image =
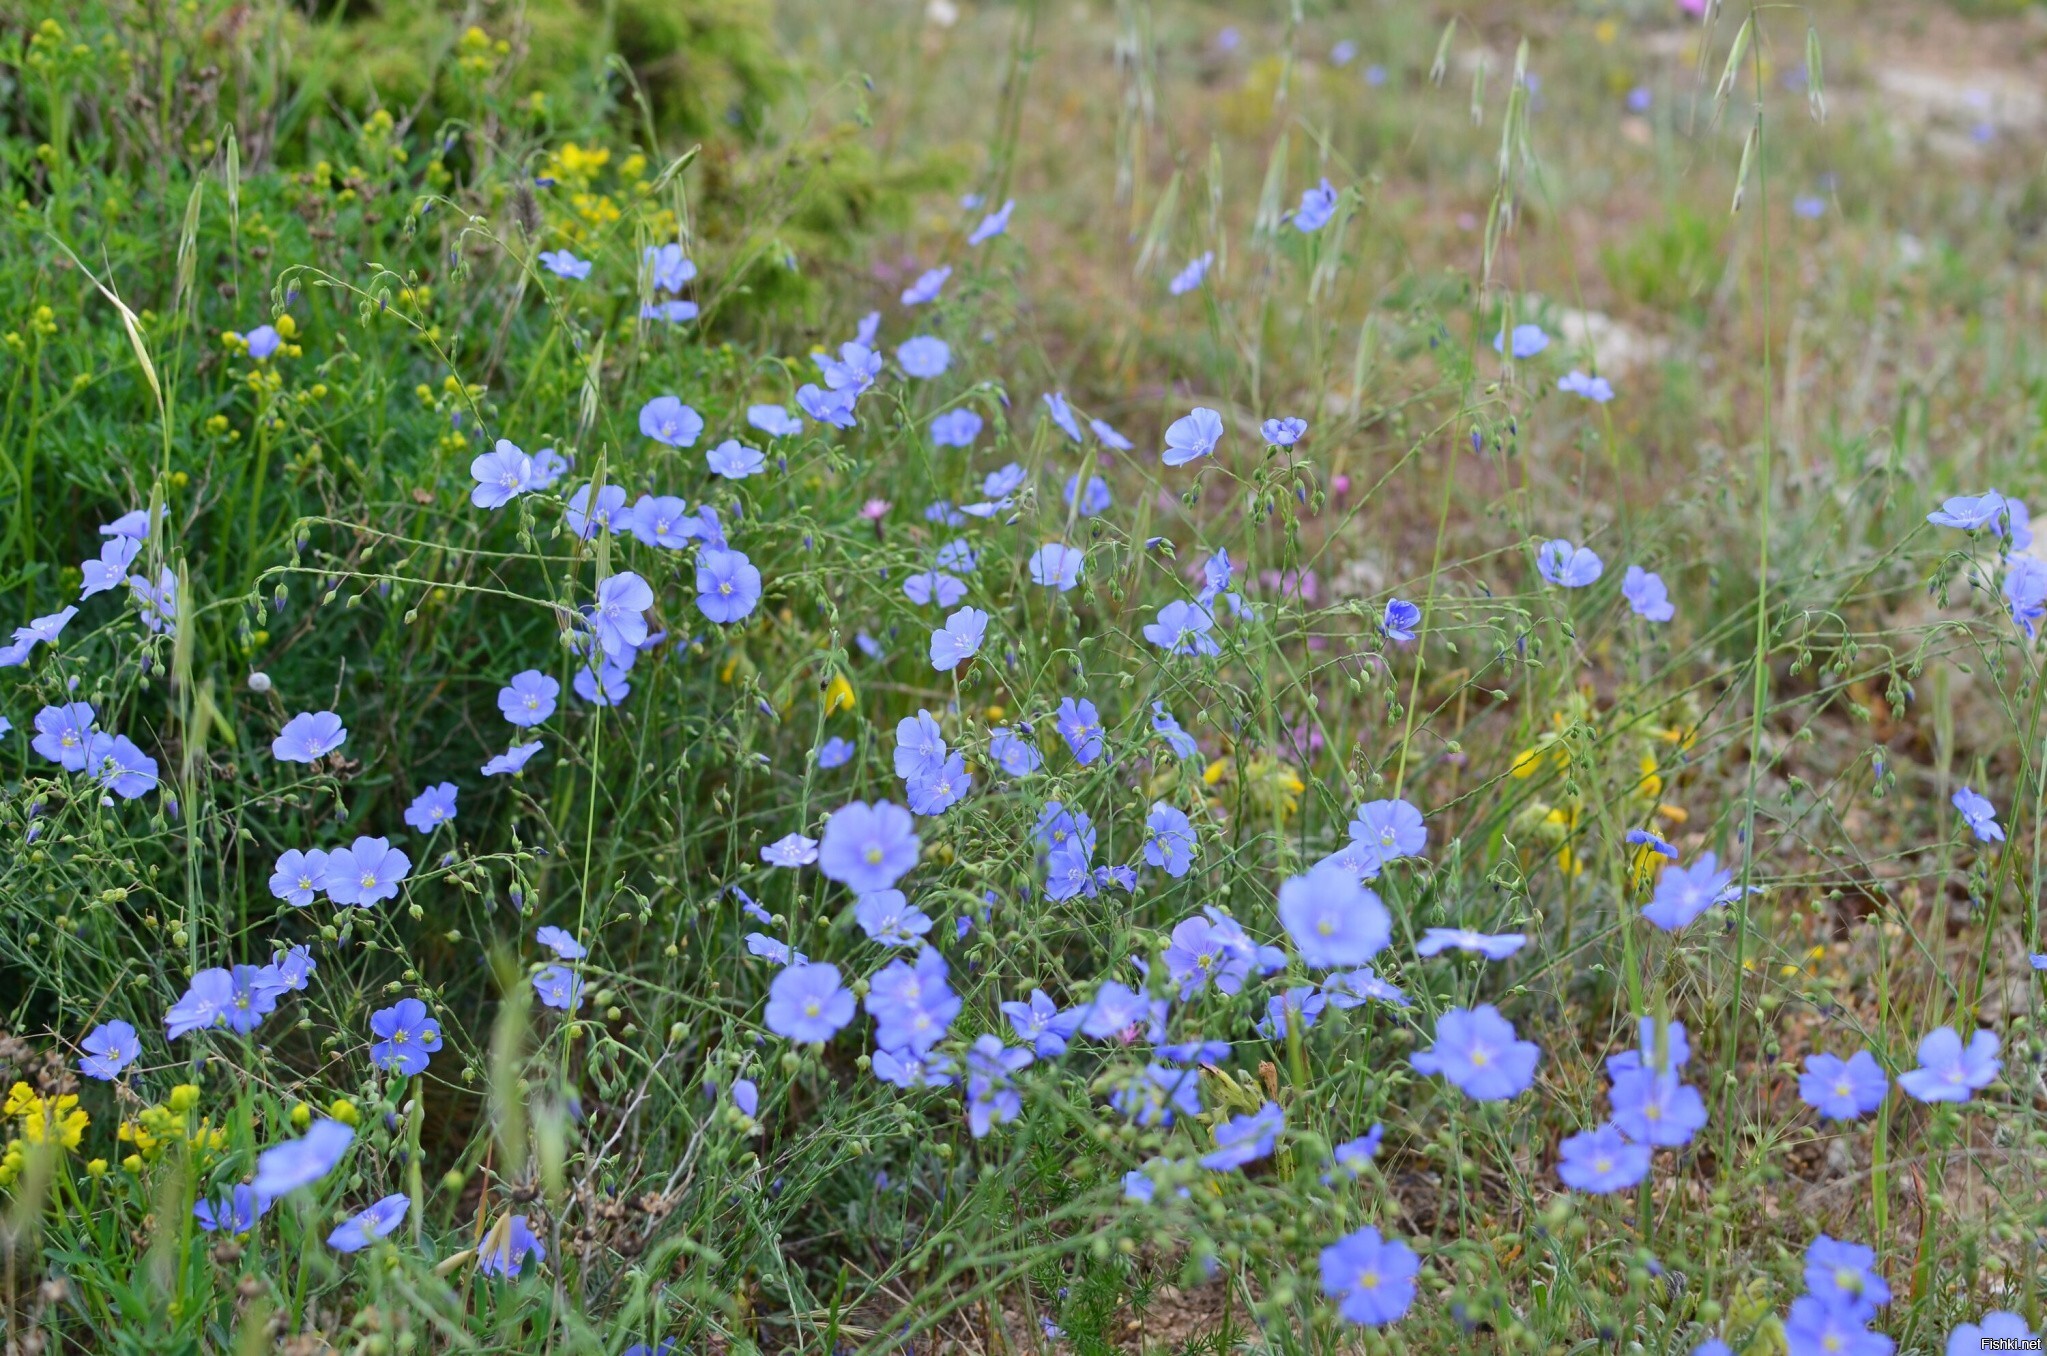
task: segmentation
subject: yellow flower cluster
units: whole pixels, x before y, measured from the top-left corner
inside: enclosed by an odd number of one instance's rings
[[[193,1121],[190,1114],[198,1105],[201,1089],[192,1083],[175,1086],[163,1103],[142,1109],[134,1118],[124,1121],[116,1133],[120,1141],[133,1146],[134,1151],[122,1159],[122,1166],[130,1172],[139,1171],[144,1164],[159,1159],[167,1145],[181,1141],[191,1146],[196,1155],[222,1152],[226,1146],[226,1134],[205,1118]]]
[[[1534,744],[1519,752],[1510,770],[1513,778],[1525,780],[1548,768],[1563,777],[1572,771],[1574,755],[1568,735],[1580,726],[1596,740],[1599,715],[1589,690],[1571,695],[1564,709],[1551,713],[1551,728],[1540,733]],[[1690,747],[1695,734],[1687,727],[1668,727],[1646,735],[1636,765],[1638,778],[1628,790],[1627,818],[1633,822],[1648,814],[1676,825],[1686,822],[1689,814],[1683,807],[1663,802],[1665,783],[1658,748],[1670,744],[1681,751]],[[1517,817],[1517,827],[1557,847],[1557,864],[1562,871],[1573,876],[1583,873],[1584,861],[1574,849],[1584,800],[1575,794],[1558,806],[1537,799]],[[1645,846],[1635,853],[1634,869],[1638,878],[1654,872],[1653,851]]]
[[[25,1168],[27,1147],[48,1145],[71,1151],[78,1146],[89,1123],[89,1115],[78,1106],[77,1095],[44,1096],[22,1081],[12,1085],[0,1110],[0,1118],[18,1124],[18,1130],[0,1154],[0,1186],[11,1185]]]

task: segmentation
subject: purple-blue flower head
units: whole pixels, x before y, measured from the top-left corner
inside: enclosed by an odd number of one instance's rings
[[[819,867],[826,876],[861,894],[892,888],[918,861],[920,843],[910,812],[889,802],[871,802],[851,802],[828,816],[819,850]]]
[[[2047,561],[2027,555],[2014,555],[2009,558],[2002,588],[2007,610],[2016,625],[2024,631],[2029,640],[2037,636],[2040,622],[2047,614]]]
[[[335,1228],[326,1240],[329,1247],[341,1253],[354,1253],[389,1235],[402,1223],[410,1207],[410,1198],[401,1192],[383,1198]]]
[[[1076,586],[1082,575],[1084,555],[1080,549],[1062,543],[1048,542],[1039,547],[1029,559],[1029,572],[1033,583],[1067,593]]]
[[[1418,855],[1426,848],[1427,834],[1425,818],[1416,806],[1403,798],[1375,800],[1361,804],[1348,827],[1352,840],[1377,856],[1381,865],[1405,857]]]
[[[1609,403],[1614,397],[1615,393],[1608,379],[1602,376],[1589,376],[1581,371],[1574,369],[1558,381],[1558,389],[1566,393],[1575,394],[1599,404]]]
[[[545,722],[556,711],[560,685],[557,680],[537,670],[525,670],[515,675],[497,695],[498,707],[507,721],[521,728],[530,728]]]
[[[583,999],[581,979],[571,970],[564,965],[550,965],[535,973],[531,981],[540,1002],[545,1006],[572,1013],[580,1008]]]
[[[1104,747],[1104,731],[1096,708],[1090,699],[1067,697],[1061,700],[1054,726],[1067,744],[1076,760],[1083,766],[1091,765],[1100,758]]]
[[[1664,867],[1659,874],[1652,900],[1642,911],[1645,919],[1666,931],[1675,932],[1690,924],[1710,908],[1733,897],[1733,871],[1719,868],[1716,854],[1709,851],[1702,854],[1690,868],[1674,864]]]
[[[1212,1171],[1232,1171],[1271,1154],[1285,1128],[1285,1113],[1277,1103],[1267,1100],[1256,1113],[1234,1116],[1214,1128],[1214,1136],[1217,1148],[1199,1159],[1200,1165]]]
[[[920,768],[906,780],[905,793],[914,814],[925,816],[940,815],[964,798],[971,787],[972,779],[966,768],[963,754],[955,751],[938,763]]]
[[[1414,1067],[1425,1074],[1439,1074],[1474,1100],[1507,1100],[1530,1088],[1541,1052],[1535,1043],[1519,1038],[1512,1024],[1490,1003],[1473,1009],[1451,1008],[1438,1017],[1434,1047],[1411,1056]]]
[[[404,852],[391,846],[387,838],[363,836],[356,839],[349,847],[333,849],[328,855],[324,874],[328,897],[339,906],[369,907],[398,895],[400,885],[410,873],[411,861]]]
[[[1792,1301],[1783,1326],[1783,1341],[1788,1356],[1889,1356],[1895,1347],[1892,1338],[1868,1330],[1866,1317],[1856,1310],[1832,1303],[1812,1295],[1804,1295]]]
[[[1034,1056],[1030,1050],[1006,1047],[997,1035],[983,1034],[977,1038],[966,1054],[968,1118],[970,1131],[975,1138],[984,1138],[995,1124],[1008,1124],[1017,1119],[1022,1109],[1021,1095],[1014,1085],[1014,1075],[1033,1062]]]
[[[338,1166],[354,1139],[355,1130],[339,1121],[324,1117],[314,1122],[303,1137],[276,1145],[258,1155],[252,1187],[260,1197],[271,1201],[320,1181]]]
[[[1341,1009],[1349,1009],[1374,999],[1402,1007],[1410,1006],[1410,1001],[1402,990],[1379,976],[1369,965],[1329,976],[1322,981],[1322,988],[1330,1003]]]
[[[2040,1349],[2040,1338],[2028,1325],[2022,1316],[2008,1311],[1989,1311],[1979,1323],[1963,1323],[1952,1332],[1945,1347],[1945,1356],[1986,1356],[1993,1352],[2012,1352]]]
[[[534,487],[534,460],[513,443],[500,438],[489,453],[480,454],[472,460],[470,471],[476,483],[471,492],[472,506],[494,510]]]
[[[501,1217],[491,1228],[476,1253],[476,1264],[479,1273],[516,1280],[519,1276],[528,1257],[546,1261],[546,1249],[523,1215],[515,1214]]]
[[[907,307],[929,303],[937,298],[952,272],[950,266],[943,266],[922,273],[900,296],[901,304]]]
[[[761,860],[771,866],[793,869],[812,864],[819,859],[820,845],[818,841],[796,832],[792,832],[761,848]]]
[[[1566,539],[1559,538],[1545,542],[1536,555],[1539,575],[1549,583],[1567,588],[1582,588],[1596,581],[1603,572],[1603,563],[1598,555],[1588,548],[1579,546]]]
[[[945,342],[933,336],[919,335],[906,340],[897,350],[897,362],[907,376],[917,379],[926,380],[938,377],[948,369],[951,351]]]
[[[422,1001],[406,997],[393,1006],[374,1012],[370,1020],[371,1032],[378,1038],[371,1048],[372,1064],[404,1078],[424,1072],[429,1065],[431,1054],[442,1046],[440,1026],[429,1014]]]
[[[540,251],[537,257],[540,263],[557,276],[574,280],[587,279],[592,267],[591,261],[580,259],[567,249],[552,251]]]
[[[1182,599],[1177,599],[1163,605],[1154,621],[1141,628],[1145,639],[1170,654],[1208,657],[1220,654],[1220,648],[1211,634],[1214,623],[1213,615],[1198,604]]]
[[[236,1185],[226,1196],[217,1201],[203,1198],[195,1202],[192,1213],[202,1229],[208,1232],[224,1232],[232,1234],[250,1233],[271,1204],[248,1184]]]
[[[1524,947],[1528,939],[1522,933],[1488,934],[1464,928],[1429,927],[1415,949],[1418,957],[1432,957],[1452,949],[1480,955],[1491,961],[1505,960]]]
[[[83,1039],[80,1049],[84,1052],[76,1064],[80,1072],[95,1079],[112,1081],[141,1054],[139,1038],[134,1027],[125,1021],[116,1020],[103,1023]]]
[[[1545,331],[1537,324],[1521,324],[1514,327],[1511,336],[1512,357],[1516,360],[1532,358],[1546,349],[1550,341]],[[1504,333],[1495,336],[1493,346],[1496,352],[1504,352],[1508,336]]]
[[[1659,575],[1631,564],[1624,575],[1622,592],[1634,613],[1651,622],[1661,623],[1670,621],[1674,616],[1674,605],[1669,601],[1666,587]]]
[[[1098,516],[1109,508],[1112,502],[1112,493],[1106,481],[1099,475],[1091,471],[1076,473],[1068,477],[1063,490],[1064,502],[1070,506],[1078,504],[1079,516],[1091,518]],[[1086,478],[1084,488],[1082,482],[1084,473]]]
[[[1696,1088],[1680,1081],[1675,1069],[1660,1073],[1642,1065],[1611,1070],[1613,1080],[1610,1097],[1616,1126],[1634,1142],[1661,1147],[1683,1146],[1707,1123],[1708,1113],[1702,1096]]]
[[[1120,1082],[1110,1094],[1111,1106],[1137,1126],[1145,1128],[1162,1128],[1172,1124],[1176,1116],[1198,1117],[1202,1112],[1198,1068],[1179,1068],[1154,1062]]]
[[[1422,617],[1421,610],[1417,605],[1409,601],[1393,598],[1386,603],[1379,628],[1387,638],[1398,643],[1408,643],[1415,639],[1416,628],[1420,625]]]
[[[427,833],[456,819],[458,788],[452,782],[443,782],[425,789],[413,800],[404,813],[405,822],[420,833]]]
[[[1082,1008],[1060,1010],[1041,989],[1033,989],[1028,1002],[1008,1001],[1001,1003],[1000,1008],[1019,1040],[1031,1046],[1040,1058],[1055,1058],[1063,1054],[1087,1013]]]
[[[1196,850],[1196,835],[1188,816],[1177,808],[1163,801],[1153,803],[1147,819],[1143,855],[1149,864],[1162,869],[1170,876],[1177,878],[1185,876],[1191,868]]]
[[[759,450],[742,444],[735,439],[726,439],[706,453],[706,463],[711,472],[725,478],[737,480],[761,473],[765,468],[765,458]]]
[[[649,400],[639,411],[638,426],[643,436],[670,447],[683,448],[693,446],[704,427],[704,420],[695,410],[673,395],[662,395]]]
[[[1016,202],[1012,199],[1006,201],[1000,209],[985,216],[969,235],[966,243],[970,246],[977,246],[987,240],[1006,233]]]
[[[1322,1292],[1336,1303],[1340,1315],[1351,1324],[1379,1327],[1404,1317],[1414,1300],[1420,1263],[1413,1251],[1400,1241],[1384,1239],[1377,1229],[1367,1225],[1322,1249],[1319,1257]]]
[[[1569,1188],[1593,1194],[1607,1194],[1635,1186],[1647,1175],[1653,1154],[1649,1146],[1630,1142],[1615,1125],[1610,1123],[1566,1138],[1559,1146],[1558,1176]]]
[[[1153,716],[1152,728],[1165,739],[1171,751],[1178,757],[1184,759],[1198,756],[1199,748],[1194,738],[1180,726],[1177,720],[1159,700],[1152,703]]]
[[[1079,425],[1062,391],[1045,392],[1041,398],[1052,421],[1073,441],[1077,443],[1082,441]]]
[[[793,1041],[808,1043],[828,1041],[855,1016],[855,997],[842,986],[839,969],[828,963],[794,964],[778,973],[771,984],[764,1020],[771,1031]]]
[[[536,929],[535,941],[545,947],[559,959],[566,960],[582,959],[588,955],[587,949],[564,929],[549,924]]]
[[[157,763],[125,736],[96,732],[91,735],[87,750],[87,761],[90,772],[104,788],[125,799],[134,799],[145,794],[157,784]]]
[[[929,654],[932,668],[940,672],[951,670],[977,654],[986,634],[989,614],[979,609],[967,606],[949,616],[942,627],[934,630],[930,636]]]
[[[615,662],[625,661],[647,638],[649,630],[644,614],[654,603],[652,587],[637,573],[624,571],[607,577],[598,584],[589,621],[606,656]]]
[[[88,750],[96,718],[93,707],[84,702],[75,702],[60,706],[46,706],[40,710],[33,721],[37,733],[30,744],[36,753],[69,771],[83,771],[87,763]]]
[[[1386,946],[1391,936],[1391,918],[1377,894],[1364,886],[1354,874],[1326,862],[1283,882],[1278,893],[1278,916],[1304,963],[1315,969],[1361,966]]]
[[[1267,444],[1277,447],[1292,447],[1307,433],[1308,424],[1298,417],[1287,416],[1265,420],[1260,427],[1261,436]]]
[[[1173,421],[1166,431],[1162,461],[1169,466],[1180,466],[1213,454],[1224,432],[1224,426],[1220,414],[1210,407],[1195,407],[1189,414]]]
[[[931,930],[932,923],[928,916],[911,904],[901,890],[887,889],[862,894],[856,904],[854,919],[869,939],[883,945],[901,947],[921,946],[921,938]]]
[[[967,592],[966,584],[955,576],[945,572],[933,570],[910,575],[904,580],[903,593],[914,605],[923,606],[935,602],[940,608],[950,608],[962,600]]]
[[[1980,495],[1950,497],[1944,501],[1942,508],[1928,515],[1927,520],[1930,524],[1970,531],[1976,531],[1991,528],[2009,512],[2006,498],[1993,488]]]
[[[1295,229],[1305,234],[1316,232],[1329,222],[1335,214],[1339,200],[1337,191],[1325,176],[1317,186],[1304,190],[1299,205],[1291,216]]]
[[[1876,1268],[1876,1252],[1869,1246],[1835,1239],[1821,1232],[1808,1246],[1804,1255],[1804,1279],[1809,1293],[1823,1301],[1849,1309],[1862,1309],[1870,1314],[1891,1301],[1891,1289]]]
[[[630,526],[625,488],[614,484],[606,484],[596,493],[596,509],[591,508],[592,485],[586,483],[577,489],[568,502],[564,515],[564,524],[573,535],[584,540],[594,539],[599,530],[621,530]]]
[[[1954,792],[1951,798],[1952,804],[1979,841],[1990,842],[2002,842],[2006,840],[2005,830],[1996,822],[1997,811],[1989,799],[1965,785]]]
[[[855,745],[842,737],[834,735],[826,739],[817,749],[817,762],[820,769],[831,770],[841,766],[850,761],[856,750]]]
[[[1200,287],[1214,261],[1214,251],[1206,251],[1190,261],[1169,280],[1168,289],[1170,296],[1181,296]]]
[[[481,772],[485,775],[519,775],[529,760],[543,748],[543,742],[537,740],[529,743],[513,745],[503,754],[493,756],[482,765]]]
[[[1888,1078],[1870,1051],[1861,1049],[1845,1061],[1830,1053],[1818,1053],[1808,1056],[1799,1083],[1800,1098],[1825,1120],[1852,1120],[1870,1114],[1880,1107],[1888,1091]]]
[[[919,952],[913,965],[898,958],[871,976],[864,1008],[876,1022],[876,1045],[881,1048],[925,1055],[943,1038],[962,1004],[947,982],[948,967],[937,950],[925,945]]]
[[[300,713],[291,718],[273,741],[272,752],[277,761],[312,763],[338,749],[346,740],[348,732],[337,713],[329,711]]]
[[[782,437],[795,436],[803,432],[803,421],[783,406],[770,404],[748,405],[747,420],[750,425],[771,437]]]
[[[984,422],[981,416],[973,410],[961,408],[943,412],[932,419],[929,428],[933,445],[941,447],[971,447],[983,427]]]
[[[1965,1046],[1954,1028],[1942,1025],[1922,1039],[1918,1047],[1919,1067],[1898,1076],[1898,1083],[1908,1094],[1923,1102],[1968,1102],[1976,1092],[1996,1079],[2003,1065],[1998,1056],[2001,1041],[1996,1033],[1986,1028],[1976,1031]]]
[[[655,288],[672,292],[679,291],[698,275],[696,265],[687,256],[679,242],[670,242],[657,247],[650,246],[643,249],[643,261],[652,284]]]
[[[752,613],[762,594],[762,576],[745,554],[735,550],[700,548],[696,560],[696,603],[700,612],[713,623],[726,624],[740,621]]]

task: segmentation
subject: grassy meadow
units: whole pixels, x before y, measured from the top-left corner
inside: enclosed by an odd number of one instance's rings
[[[0,652],[0,1315],[9,1353],[408,1353],[1479,1353],[1872,1356],[2023,1350],[2047,1324],[2047,934],[2041,922],[2047,549],[2027,515],[2047,480],[2047,8],[2008,0],[1801,7],[1590,0],[1460,10],[1401,1],[1205,5],[1189,0],[553,0],[452,4],[0,2],[0,590],[21,628]]]

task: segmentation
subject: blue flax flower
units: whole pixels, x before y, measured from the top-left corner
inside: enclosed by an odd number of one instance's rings
[[[326,1240],[329,1247],[341,1253],[354,1253],[389,1235],[402,1223],[410,1207],[410,1198],[402,1193],[394,1193],[383,1198],[335,1228]]]
[[[312,763],[339,748],[346,740],[348,732],[338,715],[330,711],[296,714],[283,728],[272,744],[273,755],[280,761]]]
[[[314,1122],[303,1137],[281,1143],[265,1150],[258,1156],[252,1186],[259,1196],[273,1200],[320,1181],[338,1166],[355,1137],[354,1129],[336,1120],[323,1118]]]
[[[1888,1091],[1888,1079],[1871,1052],[1861,1049],[1845,1061],[1829,1052],[1809,1055],[1799,1082],[1800,1098],[1827,1120],[1852,1120],[1870,1114],[1880,1107]]]
[[[871,976],[864,1006],[876,1023],[876,1045],[881,1048],[925,1055],[943,1038],[962,1003],[949,987],[945,960],[934,948],[922,947],[913,965],[898,958]]]
[[[1609,1123],[1565,1138],[1559,1146],[1558,1177],[1570,1188],[1593,1194],[1608,1194],[1637,1185],[1648,1173],[1653,1152],[1648,1146],[1630,1142],[1615,1125]]]
[[[1200,1165],[1213,1171],[1232,1171],[1270,1155],[1285,1127],[1285,1113],[1278,1103],[1267,1100],[1256,1113],[1234,1116],[1214,1128],[1217,1149],[1199,1158]]]
[[[104,1023],[85,1037],[80,1048],[84,1053],[77,1063],[80,1072],[91,1078],[109,1081],[117,1078],[124,1069],[141,1055],[139,1038],[134,1027],[125,1021],[114,1020]]]
[[[2002,842],[2006,840],[2005,830],[1995,821],[1997,812],[1991,801],[1966,785],[1953,792],[1951,802],[1980,842]]]
[[[1378,1326],[1393,1322],[1405,1315],[1415,1298],[1419,1259],[1403,1242],[1384,1239],[1376,1228],[1367,1225],[1322,1249],[1319,1257],[1322,1292],[1337,1304],[1339,1315],[1352,1324]]]
[[[431,833],[434,829],[456,819],[458,789],[452,782],[443,782],[425,789],[411,802],[403,816],[407,824],[420,833]]]
[[[1474,1100],[1504,1100],[1518,1095],[1531,1087],[1541,1051],[1535,1043],[1519,1038],[1512,1024],[1488,1003],[1474,1009],[1452,1008],[1438,1017],[1434,1047],[1411,1056],[1412,1065],[1425,1074],[1439,1074]]]
[[[1166,431],[1162,461],[1169,466],[1180,466],[1213,454],[1224,432],[1224,425],[1218,412],[1208,407],[1195,407],[1190,414],[1175,420]]]
[[[1034,1058],[1030,1050],[1008,1047],[994,1034],[982,1034],[966,1053],[968,1120],[970,1131],[976,1139],[985,1137],[994,1124],[1008,1124],[1016,1120],[1022,1109],[1022,1098],[1014,1084],[1014,1075],[1032,1063]]]
[[[429,1014],[422,1001],[406,997],[394,1005],[372,1014],[370,1022],[372,1033],[379,1038],[371,1047],[371,1060],[376,1067],[391,1071],[403,1079],[424,1072],[430,1064],[430,1057],[442,1044],[440,1026]]]
[[[1538,550],[1537,561],[1538,573],[1546,582],[1567,588],[1582,588],[1596,581],[1603,572],[1603,563],[1598,555],[1588,548],[1579,546],[1566,539],[1549,540]]]
[[[828,816],[819,850],[819,867],[827,877],[861,894],[894,887],[897,881],[918,863],[919,841],[910,812],[894,804],[879,801],[873,803],[851,802]]]
[[[941,672],[950,670],[977,654],[986,634],[989,614],[979,609],[966,606],[948,617],[943,627],[933,630],[930,639],[930,662],[933,669]]]
[[[764,1019],[770,1030],[791,1040],[805,1043],[828,1041],[854,1018],[855,998],[842,986],[839,969],[828,963],[795,964],[779,972],[771,984]]]
[[[1320,969],[1362,965],[1390,942],[1391,918],[1380,899],[1353,874],[1331,863],[1320,863],[1305,874],[1283,881],[1278,893],[1278,917],[1305,964]]]
[[[1996,1032],[1983,1028],[1976,1031],[1965,1046],[1953,1027],[1941,1026],[1922,1039],[1917,1050],[1920,1067],[1899,1075],[1897,1082],[1908,1094],[1923,1102],[1967,1102],[1979,1090],[1995,1080],[2003,1066],[1998,1054],[2001,1042]]]

